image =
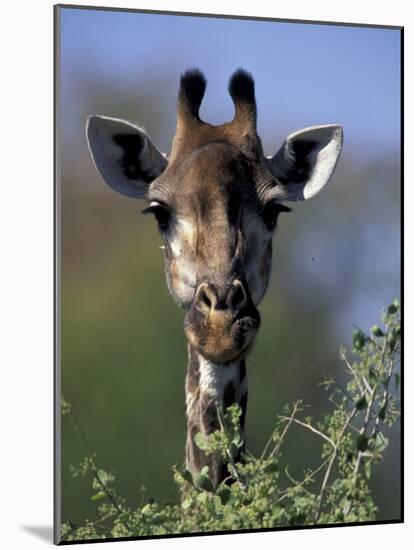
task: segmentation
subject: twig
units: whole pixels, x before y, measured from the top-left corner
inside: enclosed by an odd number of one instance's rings
[[[303,422],[297,419],[293,418],[292,417],[292,421],[301,426],[308,429],[321,437],[327,441],[335,448],[336,446],[332,439],[328,437],[328,436],[311,425],[311,424]],[[282,416],[281,418],[288,420],[290,418]]]
[[[273,440],[274,434],[277,433],[278,429],[277,426],[272,432],[266,443],[262,453],[261,454],[259,458],[259,461],[262,461],[264,458]]]
[[[119,514],[123,513],[120,507],[113,494],[108,489],[102,481],[99,476],[98,470],[95,463],[94,458],[93,459],[94,454],[88,439],[79,422],[74,412],[71,404],[68,412],[72,421],[80,435],[84,443],[88,450],[91,460],[91,464],[92,470],[94,477],[99,484],[103,491],[107,497],[111,502]],[[131,530],[127,522],[123,521],[124,526],[129,530]]]
[[[288,430],[294,420],[294,417],[299,407],[300,403],[300,401],[298,401],[294,403],[294,404],[291,416],[289,417],[278,442],[274,448],[270,453],[268,458],[270,459],[278,453],[280,449],[285,437]],[[261,456],[260,460],[265,457],[265,453],[267,450],[267,444]],[[286,420],[285,416],[284,419]]]
[[[284,495],[281,496],[277,501],[277,502],[281,502],[282,501],[289,496],[289,494],[299,487],[306,484],[309,481],[318,473],[319,473],[327,463],[329,459],[326,459],[318,468],[309,474],[299,483],[293,487],[287,490]],[[292,480],[294,481],[292,477],[287,473],[288,477]],[[285,471],[286,473],[286,468]]]
[[[373,390],[367,380],[362,374],[358,375],[355,371],[344,353],[342,353],[341,356],[342,359],[345,363],[347,367],[350,371],[359,387],[361,394],[363,391],[362,387],[358,380],[359,375],[360,376],[364,384],[367,391],[371,394]]]
[[[320,515],[323,499],[328,482],[332,469],[334,463],[337,455],[339,444],[346,430],[350,424],[357,411],[356,407],[354,407],[348,417],[341,429],[341,430],[334,446],[334,450],[330,458],[321,487],[321,489],[318,498],[316,511],[315,516],[315,524],[318,520]]]
[[[388,370],[386,383],[384,389],[382,401],[380,407],[380,412],[387,405],[389,394],[389,387],[392,374],[394,367],[394,357],[390,362],[389,368]],[[385,419],[381,419],[378,413],[376,420],[374,428],[371,434],[371,437],[374,438],[376,437],[379,431],[380,425]]]
[[[286,465],[285,470],[284,469],[286,475],[290,481],[294,484],[294,487],[290,490],[292,490],[301,485],[297,480],[295,480],[289,472],[288,469],[288,465]],[[312,497],[312,493],[306,489],[304,488],[303,488],[308,495]]]
[[[345,387],[332,376],[328,379],[329,384],[333,384],[339,388],[340,392],[345,395],[348,399],[352,399],[351,395]],[[311,367],[317,372],[321,374],[323,374],[323,372],[319,369],[313,366]],[[363,391],[362,387],[360,385],[357,379],[358,387],[359,387],[361,392]],[[322,381],[324,382],[319,383],[319,385],[325,385],[327,381]],[[345,361],[345,357],[342,357],[342,354],[341,356]]]
[[[364,418],[363,424],[361,427],[359,432],[361,437],[366,436],[371,418],[371,414],[374,404],[376,396],[377,388],[373,388]],[[355,463],[353,474],[352,485],[353,490],[356,486],[358,478],[358,474],[362,459],[363,451],[359,450],[357,456]],[[380,360],[376,370],[380,371],[384,362],[385,356],[387,349],[387,339],[385,334],[384,346],[382,350]],[[344,516],[348,515],[351,508],[352,501],[350,497],[344,511]]]

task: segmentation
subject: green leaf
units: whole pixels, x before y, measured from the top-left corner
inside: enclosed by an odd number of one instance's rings
[[[363,434],[359,434],[356,441],[356,447],[358,451],[363,452],[367,450],[368,446],[369,440],[367,436]]]
[[[362,331],[358,330],[356,330],[353,335],[353,345],[355,349],[359,351],[363,349],[365,345],[366,341],[366,337]]]
[[[208,450],[209,446],[208,440],[204,434],[200,432],[198,432],[194,437],[194,441],[199,449],[202,450]]]
[[[374,443],[374,447],[377,452],[381,453],[387,448],[389,441],[381,432],[379,432],[376,438]]]
[[[203,492],[199,494],[198,493],[197,498],[198,502],[203,505],[207,505],[206,504],[208,500],[208,496],[207,493]]]
[[[357,410],[364,410],[367,406],[367,401],[365,395],[364,395],[356,401],[355,406]]]
[[[395,348],[397,343],[397,338],[394,332],[390,335],[389,342],[389,346],[391,351],[394,351]]]
[[[191,472],[187,469],[183,469],[181,473],[181,475],[185,481],[190,482],[188,483],[193,484],[193,477]]]
[[[377,383],[378,379],[378,374],[375,370],[374,368],[370,368],[369,373],[369,381],[371,385],[373,385]]]
[[[221,483],[216,492],[217,495],[220,499],[222,504],[224,505],[229,501],[231,493],[230,489],[225,485],[222,484]]]
[[[100,481],[103,485],[106,485],[110,478],[109,474],[104,470],[103,469],[99,469],[97,472],[97,475]]]
[[[396,305],[395,305],[396,303],[399,304],[397,300],[396,301],[395,299],[394,304],[391,304],[388,308],[388,312],[387,310],[388,315],[393,315],[397,313],[398,309]]]
[[[364,470],[366,478],[369,480],[371,476],[371,461],[364,461]]]
[[[141,510],[141,513],[148,516],[152,514],[151,504],[147,503]]]
[[[273,460],[271,460],[271,461],[267,463],[263,469],[264,472],[268,473],[272,473],[278,471],[278,465],[277,461]]]
[[[102,491],[100,491],[92,496],[91,499],[93,501],[94,501],[100,500],[107,497],[106,493]]]
[[[233,441],[240,449],[243,445],[243,441],[239,432],[238,432],[234,435],[233,440]]]
[[[384,421],[385,419],[388,402],[386,401],[382,406],[379,411],[378,416],[381,421]]]
[[[196,487],[202,490],[210,492],[215,492],[213,484],[207,476],[201,473],[194,475],[194,483]]]
[[[192,503],[192,499],[191,497],[187,497],[182,503],[181,505],[184,510],[186,510],[190,507]]]
[[[284,508],[280,507],[274,507],[272,511],[272,516],[273,520],[276,520],[280,518],[285,512]]]
[[[378,325],[374,325],[371,329],[373,335],[377,337],[383,337],[384,335],[383,331],[381,329]]]

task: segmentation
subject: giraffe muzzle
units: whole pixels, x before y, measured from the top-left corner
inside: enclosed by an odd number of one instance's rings
[[[207,359],[215,363],[226,363],[240,358],[246,354],[252,346],[254,338],[260,325],[260,316],[250,297],[249,293],[242,281],[236,277],[220,291],[213,283],[202,282],[197,289],[192,305],[187,313],[184,326],[187,339],[198,352]]]

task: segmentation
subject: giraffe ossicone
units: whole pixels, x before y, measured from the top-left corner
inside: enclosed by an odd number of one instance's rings
[[[184,330],[188,345],[188,367],[186,379],[187,432],[186,455],[187,468],[194,473],[207,464],[212,482],[219,484],[228,474],[219,458],[205,455],[193,442],[197,432],[208,434],[218,428],[217,408],[239,403],[242,409],[241,425],[244,430],[247,398],[246,356],[251,348],[260,325],[259,305],[266,291],[271,272],[272,240],[279,215],[290,210],[283,202],[305,200],[317,194],[331,178],[339,158],[343,140],[342,128],[336,124],[314,126],[290,134],[277,152],[271,157],[265,157],[257,128],[257,114],[254,79],[241,68],[230,77],[229,89],[235,108],[234,120],[220,125],[212,125],[200,119],[199,110],[206,88],[206,78],[197,68],[182,74],[178,93],[176,130],[169,155],[160,152],[144,129],[126,121],[105,116],[89,115],[86,129],[89,149],[97,170],[112,189],[129,197],[145,199],[148,205],[143,212],[153,214],[157,221],[162,239],[167,285],[177,304],[185,310]]]

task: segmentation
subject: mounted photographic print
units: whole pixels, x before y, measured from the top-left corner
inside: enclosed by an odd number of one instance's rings
[[[55,543],[66,543],[245,532],[402,521],[401,406],[401,226],[402,180],[401,139],[402,28],[393,27],[84,7],[76,5],[55,7],[56,294]]]

